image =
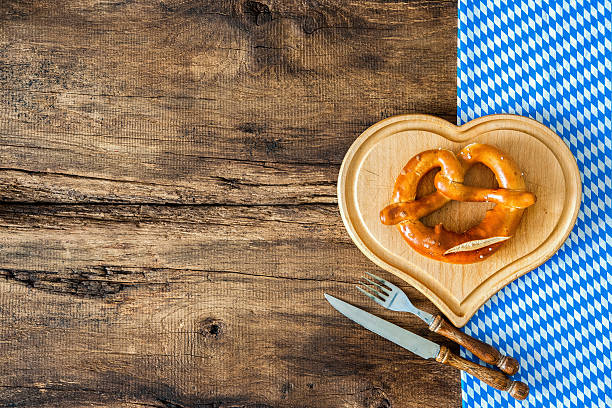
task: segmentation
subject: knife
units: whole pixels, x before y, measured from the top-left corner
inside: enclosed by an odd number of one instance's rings
[[[425,359],[432,359],[466,372],[478,378],[496,389],[507,392],[518,401],[526,398],[529,392],[529,387],[524,383],[512,380],[501,372],[488,367],[482,366],[462,358],[452,353],[447,347],[439,345],[431,341],[349,304],[330,295],[324,294],[326,299],[336,310],[356,323],[390,341],[404,348]]]
[[[468,335],[455,327],[439,314],[434,317],[430,314],[415,307],[405,292],[394,284],[378,276],[366,271],[373,280],[363,276],[364,281],[358,282],[368,290],[356,285],[359,291],[383,307],[396,311],[410,312],[418,317],[426,323],[431,331],[442,335],[464,347],[481,360],[500,369],[504,373],[510,376],[516,374],[519,368],[519,362],[510,356],[506,356],[492,346]]]

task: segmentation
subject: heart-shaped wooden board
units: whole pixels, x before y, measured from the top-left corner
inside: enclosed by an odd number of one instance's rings
[[[510,282],[541,264],[555,253],[568,236],[575,222],[579,210],[581,194],[581,182],[576,162],[567,146],[553,131],[536,121],[516,115],[492,115],[479,118],[459,127],[439,118],[425,115],[402,115],[386,119],[371,126],[353,143],[345,157],[339,174],[338,187],[339,207],[343,221],[353,241],[366,256],[380,266],[405,280],[423,293],[458,327],[462,327],[485,301]],[[482,262],[465,265],[455,265],[432,260],[417,253],[405,242],[396,227],[381,225],[378,212],[390,202],[395,179],[409,159],[420,152],[431,149],[442,148],[457,152],[466,145],[474,142],[486,143],[499,148],[510,156],[523,171],[528,190],[537,196],[536,204],[526,209],[519,227],[514,236],[501,247],[494,255]],[[452,202],[423,220],[429,226],[442,222],[448,230],[462,231],[479,222],[492,204]],[[497,185],[493,175],[485,166],[477,165],[466,175],[466,184],[490,187]],[[433,172],[421,182],[420,191],[433,191],[431,184]]]

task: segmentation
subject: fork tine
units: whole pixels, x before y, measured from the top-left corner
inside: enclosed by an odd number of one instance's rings
[[[383,291],[384,291],[385,296],[389,296],[390,294],[390,290],[377,283],[373,281],[366,277],[362,278],[374,285],[381,289]]]
[[[388,285],[389,282],[382,278],[378,276],[366,271],[365,273],[369,275],[376,280],[383,284]]]
[[[387,297],[388,299],[388,295],[385,293],[383,293],[374,287],[373,287],[369,284],[365,282],[358,282],[362,285],[374,295],[379,297],[382,301],[386,300]]]
[[[377,303],[382,304],[382,301],[378,298],[360,287],[361,286],[355,285],[358,290],[371,299]]]

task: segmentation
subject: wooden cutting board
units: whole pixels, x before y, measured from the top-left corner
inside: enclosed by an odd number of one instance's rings
[[[516,115],[494,115],[482,117],[458,127],[442,119],[425,115],[402,115],[386,119],[368,128],[351,146],[344,159],[338,178],[338,199],[342,219],[353,241],[366,256],[380,266],[405,280],[423,293],[458,327],[462,327],[486,300],[510,282],[541,264],[555,253],[568,236],[575,222],[580,205],[581,189],[580,175],[575,159],[566,145],[553,131],[536,121]],[[428,149],[443,148],[456,152],[466,145],[474,142],[486,143],[497,147],[511,156],[523,171],[528,190],[537,195],[537,203],[526,210],[516,234],[491,257],[482,262],[466,265],[452,265],[427,258],[417,253],[407,244],[394,226],[380,224],[379,213],[390,201],[395,179],[409,159],[418,153]],[[450,230],[462,231],[479,222],[492,204],[451,202],[439,211],[428,216],[422,221],[431,226],[441,222]],[[483,165],[476,165],[466,176],[466,184],[490,187],[497,186],[492,172]],[[435,171],[424,178],[419,188],[420,193],[433,191],[432,181]]]

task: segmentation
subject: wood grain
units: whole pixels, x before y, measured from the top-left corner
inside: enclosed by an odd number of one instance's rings
[[[458,329],[450,323],[441,315],[436,315],[429,327],[430,330],[443,336],[462,346],[472,353],[483,362],[497,367],[501,371],[508,375],[512,376],[518,372],[520,365],[518,361],[512,357],[501,354],[501,352],[492,346],[480,340],[470,336]]]
[[[357,246],[375,263],[405,280],[425,294],[455,326],[462,327],[488,299],[513,280],[537,267],[555,253],[567,238],[576,220],[581,200],[581,180],[576,161],[566,144],[552,130],[529,118],[509,114],[484,116],[458,127],[444,120],[427,115],[400,115],[380,121],[362,133],[349,150],[343,163],[338,182],[339,206],[346,227]],[[457,152],[470,143],[482,143],[494,146],[509,156],[521,169],[528,191],[537,196],[537,202],[525,210],[518,227],[511,238],[491,256],[473,264],[454,264],[442,262],[422,256],[408,245],[396,228],[381,224],[380,211],[390,203],[395,180],[409,160],[423,151],[439,148]],[[452,201],[423,220],[431,227],[441,223],[451,231],[462,232],[481,222],[486,211],[493,203]],[[465,184],[488,188],[496,186],[496,182],[484,165],[467,171]]]
[[[217,407],[456,407],[461,399],[457,371],[416,357],[337,316],[322,297],[324,290],[444,344],[450,345],[416,320],[374,308],[353,291],[353,282],[365,270],[380,273],[354,246],[343,228],[337,208],[336,181],[341,159],[358,133],[379,119],[403,112],[426,112],[455,119],[456,4],[452,2],[223,1],[183,0],[71,1],[0,1],[0,276],[0,406]],[[413,289],[398,282],[422,308],[434,312],[434,306]]]
[[[514,398],[518,400],[524,400],[529,395],[529,388],[527,384],[519,381],[514,381],[500,371],[490,367],[480,365],[471,361],[455,355],[445,347],[442,346],[436,360],[442,363],[466,372],[478,378],[485,383],[499,390],[508,392]]]

